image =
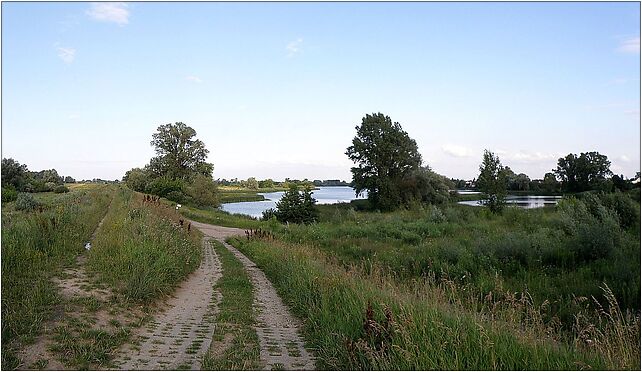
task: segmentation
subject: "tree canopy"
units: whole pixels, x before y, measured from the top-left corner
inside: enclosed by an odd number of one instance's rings
[[[368,113],[362,120],[361,125],[356,126],[357,134],[352,141],[352,145],[347,148],[346,155],[358,166],[350,168],[353,175],[353,183],[357,194],[368,189],[368,198],[375,208],[383,210],[391,210],[400,206],[403,202],[400,190],[403,180],[419,169],[422,162],[415,140],[409,137],[398,122],[393,123],[390,117],[380,113],[369,115]]]
[[[558,160],[557,168],[553,170],[560,180],[565,191],[572,192],[578,192],[610,188],[606,183],[607,179],[612,173],[610,170],[610,162],[607,157],[596,152],[582,153],[578,156],[572,153]]]
[[[195,130],[181,122],[173,123],[162,125],[157,128],[157,132],[153,134],[151,144],[155,149],[157,156],[150,160],[149,169],[152,173],[161,176],[165,176],[174,179],[190,179],[197,174],[202,174],[211,177],[213,169],[213,165],[205,161],[209,152],[202,141],[194,138],[197,135]]]
[[[505,203],[505,199],[507,194],[507,169],[503,167],[498,156],[488,150],[485,149],[482,163],[479,168],[480,174],[477,180],[477,185],[482,194],[483,203],[494,213],[501,212]]]

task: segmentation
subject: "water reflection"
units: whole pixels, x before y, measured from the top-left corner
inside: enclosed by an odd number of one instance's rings
[[[506,204],[526,209],[539,208],[549,206],[553,206],[557,204],[562,198],[562,196],[521,196],[509,195],[506,199]],[[459,204],[473,206],[481,206],[479,199],[474,201],[463,201],[457,203]]]

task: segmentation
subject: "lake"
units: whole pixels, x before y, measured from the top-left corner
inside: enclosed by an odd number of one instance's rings
[[[222,204],[220,208],[224,211],[234,214],[242,214],[260,218],[265,210],[276,207],[276,202],[280,200],[284,193],[285,192],[258,193],[267,200],[262,201],[244,202],[228,203]],[[348,186],[327,186],[314,190],[312,195],[317,200],[317,204],[325,204],[346,203],[356,199],[363,199],[368,196],[365,192],[356,198],[354,189]]]
[[[562,196],[522,196],[508,195],[505,202],[509,205],[515,206],[526,209],[537,208],[556,205],[562,198]],[[457,203],[459,204],[473,206],[481,206],[478,200],[474,201],[463,201]]]

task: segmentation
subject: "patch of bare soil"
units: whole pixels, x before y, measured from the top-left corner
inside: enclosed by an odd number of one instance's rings
[[[125,346],[118,351],[114,364],[117,369],[128,370],[159,370],[200,369],[202,358],[210,346],[215,327],[214,321],[220,299],[220,294],[214,290],[214,285],[222,275],[220,262],[210,243],[203,239],[204,257],[199,268],[184,281],[171,298],[166,303],[164,311],[154,317],[153,321],[149,322],[146,328],[138,332],[133,343]]]
[[[236,235],[243,235],[245,230],[216,226],[191,221],[192,225],[198,228],[205,234],[217,239],[240,260],[249,274],[254,288],[254,305],[257,311],[257,322],[256,329],[261,349],[260,354],[261,365],[268,370],[276,369],[295,370],[313,370],[315,366],[313,355],[305,349],[303,340],[300,334],[300,322],[290,312],[277,293],[274,287],[262,271],[248,258],[235,248],[223,241],[226,237]]]

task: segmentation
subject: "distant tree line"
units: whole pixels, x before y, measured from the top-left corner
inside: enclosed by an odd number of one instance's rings
[[[55,169],[36,171],[29,171],[26,164],[22,164],[11,158],[3,158],[1,163],[2,181],[2,201],[10,201],[15,200],[19,192],[31,193],[38,192],[48,192],[52,191],[61,193],[70,191],[64,185],[65,182],[70,183],[76,182],[73,178],[69,176],[64,177],[59,175]]]
[[[156,154],[144,168],[134,168],[126,172],[122,181],[133,190],[163,197],[178,203],[189,203],[201,206],[215,206],[219,205],[216,185],[212,178],[213,164],[205,161],[209,152],[201,140],[196,139],[196,131],[182,122],[160,125],[152,136],[151,144],[155,150]]]

